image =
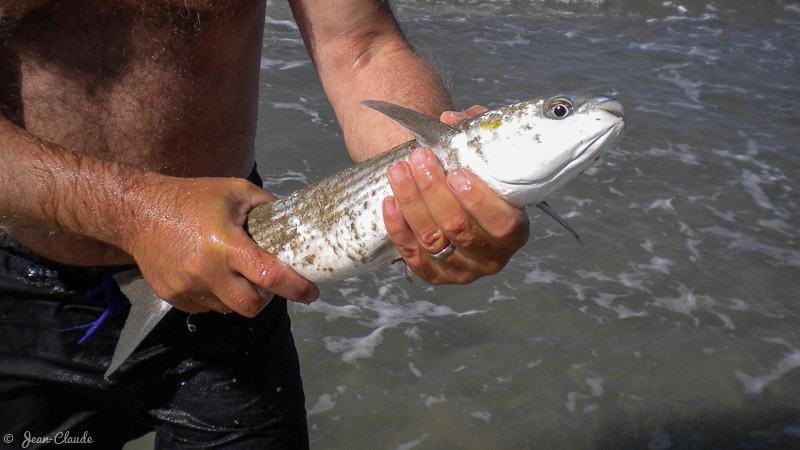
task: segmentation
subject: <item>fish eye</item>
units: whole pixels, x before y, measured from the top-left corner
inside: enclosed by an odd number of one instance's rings
[[[557,98],[550,101],[547,106],[546,113],[547,117],[558,120],[562,119],[570,115],[573,110],[573,106],[572,102],[568,99],[564,98]]]

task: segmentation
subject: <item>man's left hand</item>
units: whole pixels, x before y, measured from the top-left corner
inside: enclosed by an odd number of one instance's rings
[[[390,237],[408,266],[409,270],[430,284],[465,284],[483,276],[497,273],[505,266],[515,252],[526,243],[529,233],[529,220],[526,212],[511,205],[501,198],[476,176],[465,169],[458,169],[446,174],[432,152],[426,148],[422,148],[409,155],[409,161],[397,163],[387,171],[394,196],[384,200],[383,207],[384,220]],[[442,114],[440,120],[450,125],[467,116],[483,112],[486,108],[476,106],[461,112],[448,111]],[[431,256],[449,249],[436,259]]]

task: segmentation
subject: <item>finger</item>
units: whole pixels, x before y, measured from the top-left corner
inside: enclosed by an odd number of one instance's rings
[[[412,255],[405,255],[403,249],[413,249],[418,243],[415,236],[410,228],[398,206],[395,197],[391,196],[384,199],[382,206],[385,226],[390,237],[400,252],[403,257]]]
[[[409,264],[419,265],[419,261],[421,256],[427,257],[429,253],[423,248],[422,248],[413,231],[408,224],[397,204],[395,197],[391,196],[384,199],[382,207],[383,209],[384,220],[388,235],[399,252],[401,257]]]
[[[272,299],[272,295],[263,290],[259,289],[242,276],[232,274],[226,281],[224,285],[220,286],[213,290],[214,294],[223,301],[229,311],[234,311],[245,317],[252,318],[262,311]]]
[[[508,239],[515,236],[519,239],[527,240],[527,232],[529,220],[527,214],[522,210],[515,207],[500,197],[484,182],[467,170],[457,169],[448,174],[447,179],[459,202],[483,230],[496,239]]]
[[[383,206],[384,221],[390,239],[397,249],[407,266],[409,271],[429,283],[436,284],[441,277],[439,267],[431,260],[429,251],[422,247],[416,236],[407,223],[393,196],[384,199]]]
[[[446,111],[442,113],[440,117],[440,121],[448,125],[453,125],[459,121],[473,115],[479,114],[483,112],[488,111],[488,108],[476,105],[462,111]]]
[[[319,295],[319,289],[315,284],[304,278],[273,256],[259,247],[241,230],[236,230],[240,235],[235,247],[242,249],[230,262],[232,269],[240,274],[248,286],[240,287],[242,293],[248,294],[247,298],[252,298],[254,291],[263,303],[262,308],[270,301],[273,295],[279,295],[289,300],[308,304],[316,300]],[[240,186],[245,194],[246,202],[241,205],[242,220],[238,223],[242,224],[247,220],[247,215],[255,206],[274,201],[277,197],[245,180],[244,186]]]
[[[213,310],[225,313],[232,311],[214,297],[198,291],[185,290],[181,289],[173,290],[174,294],[165,294],[163,290],[153,287],[155,295],[171,304],[176,309],[192,314],[196,314],[208,312]]]
[[[210,307],[203,305],[192,300],[187,297],[182,297],[178,298],[169,299],[169,303],[175,308],[182,311],[192,314],[198,314],[208,312],[212,310]]]
[[[469,246],[471,242],[487,236],[463,207],[453,192],[441,167],[432,151],[428,149],[422,149],[412,153],[409,158],[416,182],[421,195],[438,229],[444,233],[448,241],[462,249]]]
[[[245,279],[256,286],[292,301],[309,304],[319,297],[319,290],[316,285],[303,277],[280,261],[274,256],[259,247],[248,238],[242,229],[242,238],[247,241],[237,246],[241,251],[233,252],[229,264],[232,270],[239,273]]]
[[[489,110],[487,107],[480,105],[474,105],[464,110],[464,113],[468,115],[469,116],[476,115],[485,112]]]
[[[408,163],[402,162],[389,167],[388,176],[394,195],[396,203],[403,215],[409,227],[414,233],[420,244],[430,253],[437,253],[449,245],[449,241],[433,218],[425,201],[422,197],[414,176]]]
[[[384,219],[389,237],[406,263],[409,271],[429,283],[435,285],[447,283],[463,284],[474,280],[477,276],[483,263],[479,261],[472,261],[457,251],[444,260],[436,261],[431,258],[429,252],[421,246],[415,235],[406,222],[393,197],[388,197],[383,204]]]
[[[234,312],[235,310],[222,301],[219,296],[214,295],[206,294],[198,298],[191,298],[195,302],[204,305],[208,307],[212,310],[222,314],[228,314]]]
[[[451,126],[460,121],[468,117],[464,112],[450,111],[444,111],[440,116],[440,121],[446,124]]]

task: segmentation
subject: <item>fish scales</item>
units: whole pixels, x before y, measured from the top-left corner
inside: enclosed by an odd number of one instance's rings
[[[246,229],[255,242],[305,277],[317,281],[345,278],[361,273],[364,266],[382,265],[399,255],[389,243],[382,215],[382,201],[392,193],[386,175],[386,170],[396,162],[407,159],[409,154],[421,146],[415,141],[410,141],[376,157],[363,162],[275,201],[255,207],[249,214]]]

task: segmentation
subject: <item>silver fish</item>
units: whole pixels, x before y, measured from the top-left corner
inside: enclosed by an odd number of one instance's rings
[[[249,214],[245,227],[255,242],[309,280],[319,282],[348,278],[375,270],[400,256],[386,233],[381,206],[383,199],[392,194],[386,175],[387,169],[396,162],[406,159],[413,150],[424,146],[432,150],[446,171],[464,167],[477,175],[505,200],[518,207],[536,205],[570,231],[580,241],[578,235],[544,201],[550,194],[587,169],[619,139],[625,127],[624,107],[612,98],[580,95],[558,95],[514,104],[467,118],[451,126],[407,108],[380,101],[364,101],[363,104],[392,118],[410,131],[415,139],[273,202],[255,207]],[[116,275],[118,284],[131,303],[131,310],[124,326],[106,376],[112,375],[170,309],[171,305],[154,294],[136,269]]]

